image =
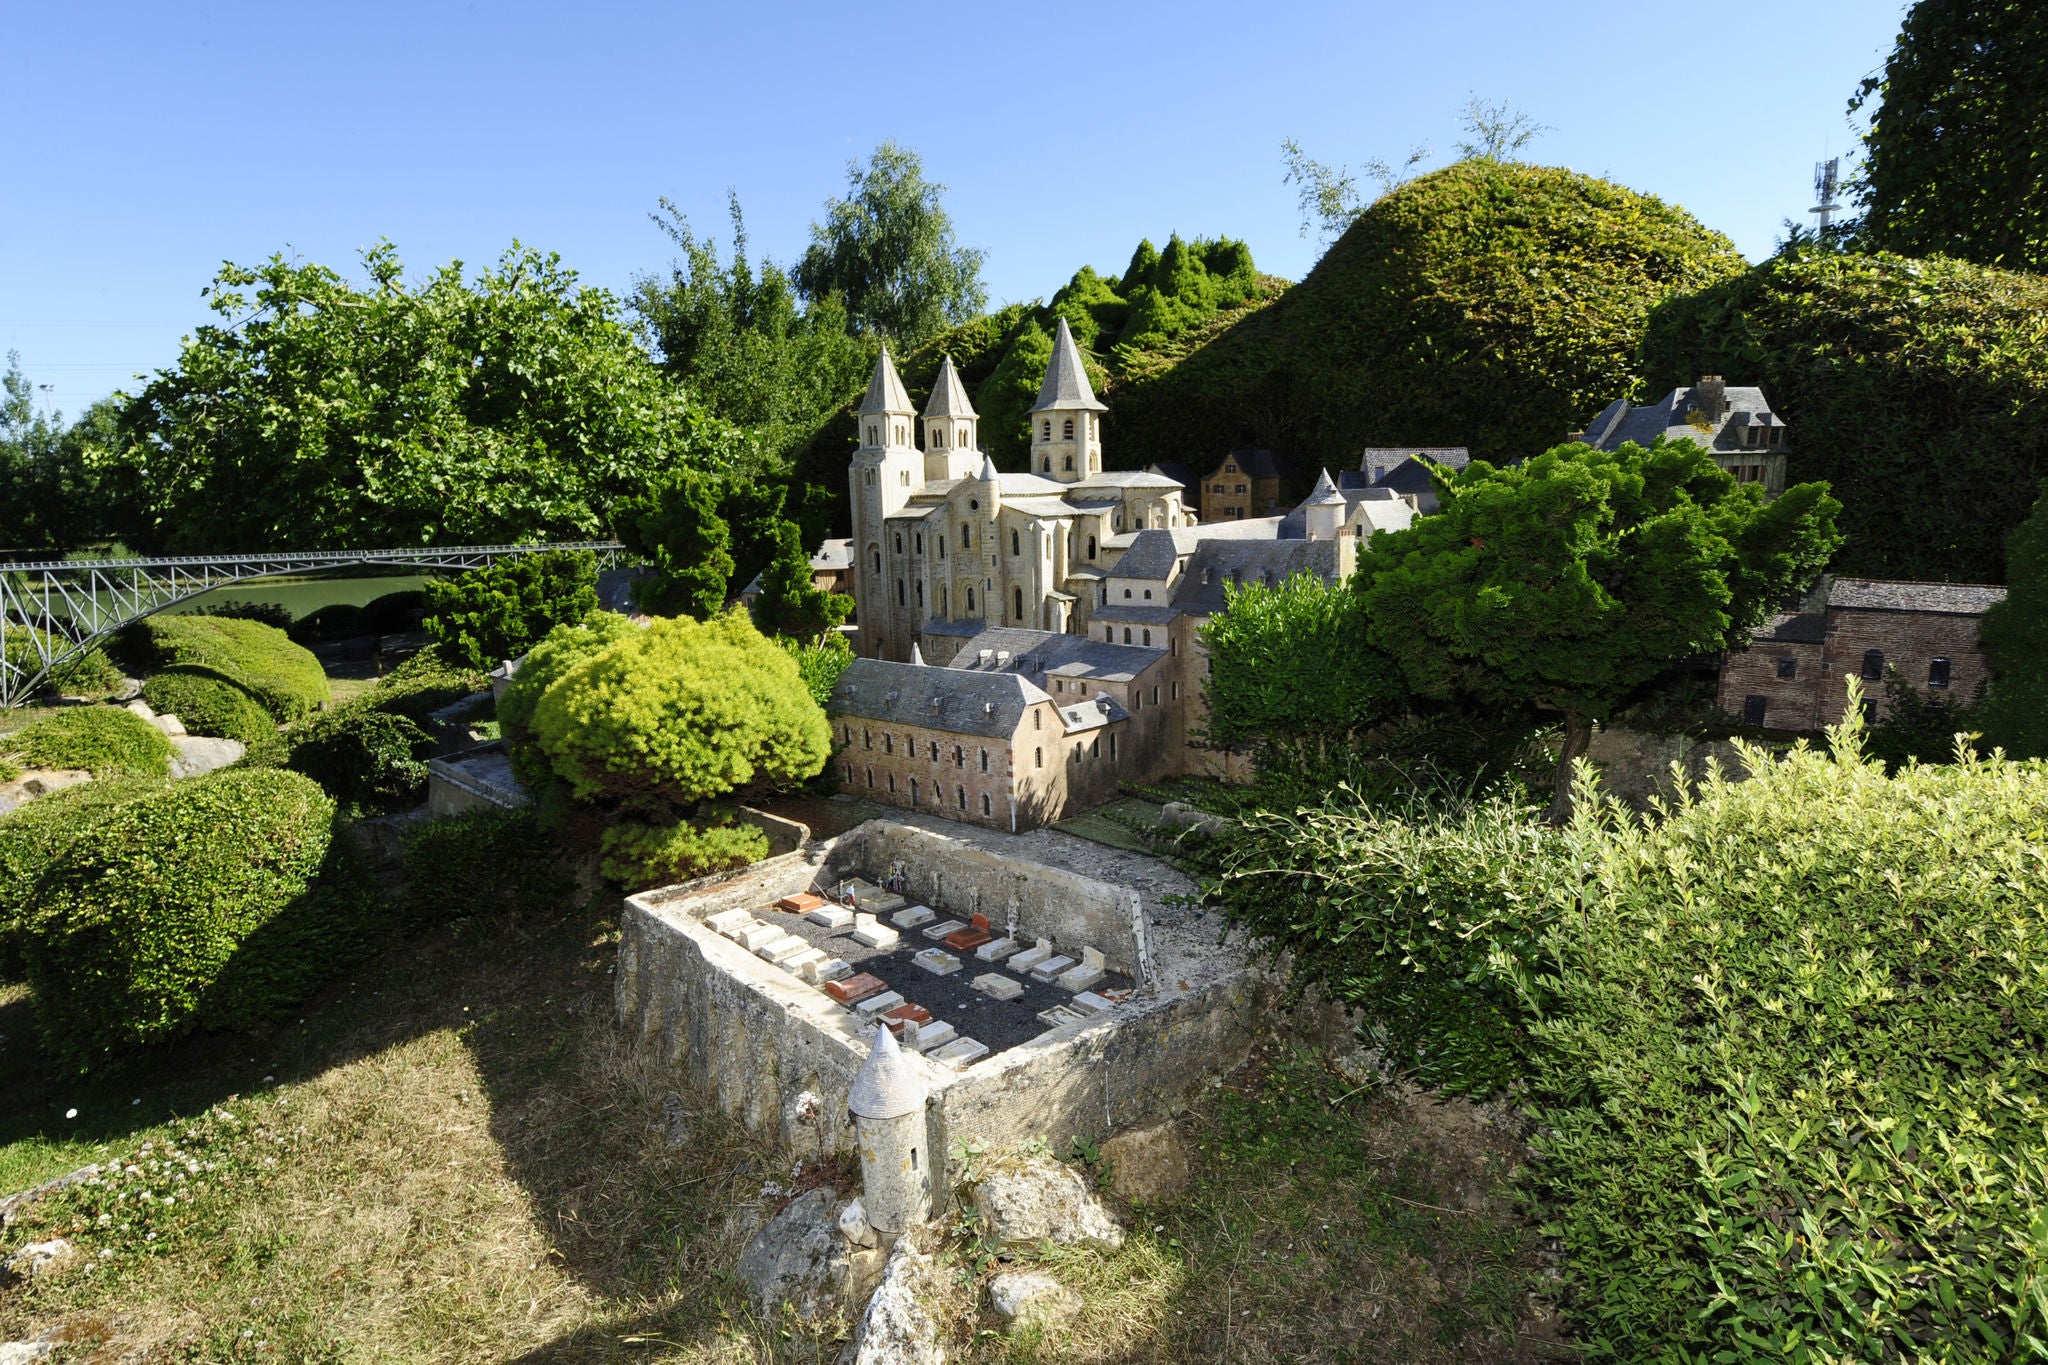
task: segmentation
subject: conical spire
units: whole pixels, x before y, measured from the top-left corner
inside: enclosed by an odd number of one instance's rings
[[[992,457],[985,454],[983,462],[977,478],[984,482],[999,482],[999,474],[993,463]]]
[[[878,356],[866,393],[855,413],[863,415],[874,413],[911,414],[915,411],[885,346]]]
[[[1030,411],[1034,412],[1054,408],[1106,411],[1106,407],[1094,394],[1079,351],[1066,320],[1063,316],[1058,320],[1051,358],[1035,404]]]
[[[926,666],[926,662],[923,657],[918,643],[913,641],[909,663],[915,666]]]
[[[897,1118],[920,1112],[926,1103],[927,1087],[885,1023],[878,1023],[870,1053],[851,1086],[848,1097],[849,1108],[856,1117],[877,1120]]]
[[[1320,473],[1319,478],[1305,505],[1316,505],[1339,504],[1344,502],[1343,495],[1339,492],[1325,467]]]
[[[922,415],[926,418],[946,417],[964,419],[978,418],[949,356],[943,357],[930,397]]]

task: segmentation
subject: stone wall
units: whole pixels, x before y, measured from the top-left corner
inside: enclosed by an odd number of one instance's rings
[[[1669,802],[1677,798],[1678,790],[1672,779],[1672,763],[1679,763],[1688,786],[1695,786],[1704,778],[1710,759],[1718,762],[1724,776],[1736,780],[1747,779],[1747,769],[1731,742],[1725,739],[1705,739],[1687,734],[1661,735],[1602,725],[1596,729],[1586,756],[1599,768],[1603,789],[1633,809],[1645,809],[1653,797]]]

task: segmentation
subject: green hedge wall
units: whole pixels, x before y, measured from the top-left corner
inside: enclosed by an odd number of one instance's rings
[[[173,669],[152,675],[143,683],[142,698],[160,714],[175,714],[190,734],[234,739],[252,747],[275,742],[277,725],[268,712],[242,689],[208,672]]]
[[[313,654],[290,640],[284,632],[255,621],[190,615],[172,616],[160,615],[143,622],[148,660],[155,670],[174,668],[211,673],[243,689],[280,722],[296,721],[327,703],[332,695],[324,672]]]
[[[117,777],[85,783],[43,796],[0,816],[0,981],[20,980],[24,970],[21,942],[25,929],[25,913],[44,871],[72,844],[95,829],[109,814],[134,799],[161,791],[166,784],[163,778]]]
[[[436,744],[413,720],[357,705],[321,714],[288,734],[289,755],[284,766],[313,779],[349,813],[395,810],[424,800],[428,763]]]
[[[40,721],[0,737],[0,752],[10,755],[24,766],[88,770],[98,777],[121,774],[162,777],[168,774],[173,747],[156,725],[119,706],[78,706],[65,708]]]

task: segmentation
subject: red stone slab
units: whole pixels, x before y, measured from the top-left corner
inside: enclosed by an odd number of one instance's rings
[[[850,1005],[886,990],[886,983],[869,973],[860,973],[840,980],[825,983],[823,990],[841,1005]]]
[[[921,1024],[928,1022],[932,1019],[931,1012],[922,1006],[909,1002],[891,1008],[885,1012],[884,1018],[896,1021],[913,1020]]]
[[[809,892],[800,892],[783,898],[775,902],[775,909],[792,913],[805,914],[823,907],[826,903],[825,898]]]
[[[943,941],[945,946],[956,951],[968,951],[979,947],[991,941],[991,935],[984,929],[978,927],[959,930],[947,936]]]
[[[986,932],[990,930],[990,921],[986,915],[979,913],[975,913],[970,916],[970,923],[974,929]]]

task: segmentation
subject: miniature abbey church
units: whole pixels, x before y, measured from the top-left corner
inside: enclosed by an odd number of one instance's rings
[[[1104,471],[1100,403],[1063,319],[1031,419],[1030,472],[1002,473],[979,448],[977,415],[948,357],[920,415],[885,351],[856,412],[859,444],[850,465],[858,658],[843,672],[830,701],[842,781],[866,796],[1011,830],[1034,826],[1115,796],[1118,785],[1213,766],[1188,740],[1199,719],[1204,657],[1199,634],[1234,584],[1275,586],[1302,572],[1331,583],[1351,574],[1360,538],[1410,524],[1415,506],[1388,488],[1338,489],[1325,474],[1307,500],[1286,515],[1199,525],[1178,480],[1147,472]]]

